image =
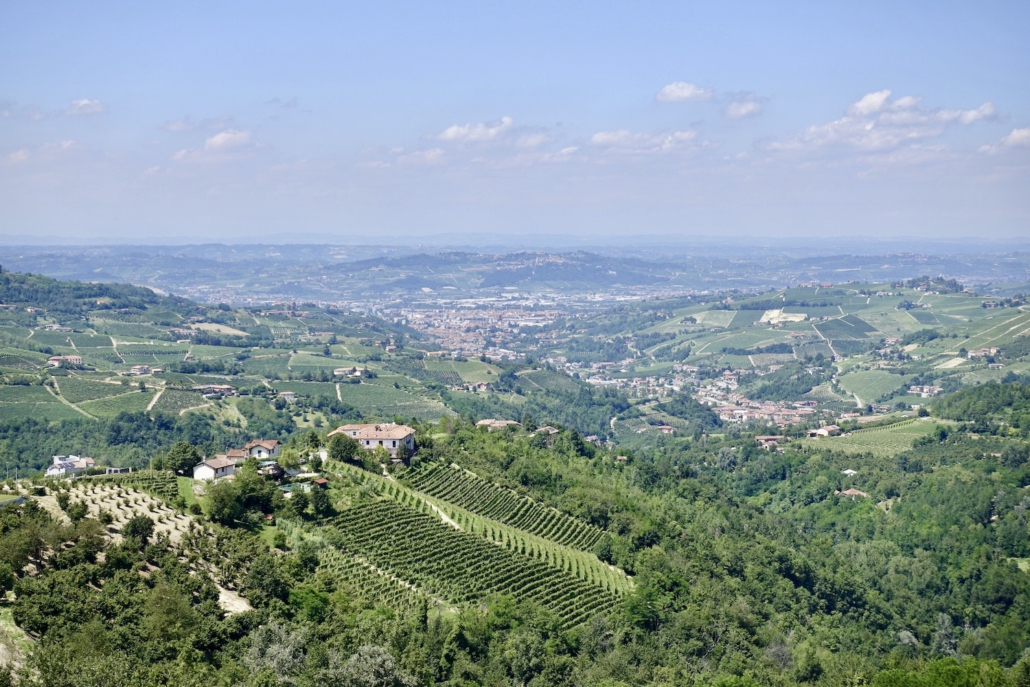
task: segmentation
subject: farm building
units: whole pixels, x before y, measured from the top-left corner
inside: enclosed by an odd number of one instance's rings
[[[265,459],[279,455],[281,443],[277,440],[265,440],[252,440],[245,445],[244,449],[250,457],[261,459]]]
[[[506,428],[512,425],[521,426],[521,423],[511,420],[484,419],[478,421],[476,424],[477,427],[486,427],[490,431],[507,429]]]
[[[340,426],[328,434],[329,438],[339,433],[351,437],[363,448],[367,450],[372,450],[377,447],[384,447],[392,457],[397,457],[399,449],[403,447],[409,453],[413,452],[415,447],[415,430],[407,425],[400,425],[393,423],[385,423],[381,424],[352,424]]]
[[[224,455],[202,462],[193,468],[193,478],[197,480],[206,481],[215,481],[233,475],[235,470],[235,463]]]
[[[53,462],[47,469],[45,473],[47,477],[60,476],[73,476],[88,469],[95,467],[95,462],[93,458],[89,457],[83,457],[72,455],[58,455],[53,457]]]

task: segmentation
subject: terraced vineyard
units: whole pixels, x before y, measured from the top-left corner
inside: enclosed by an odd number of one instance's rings
[[[70,402],[77,403],[125,394],[133,390],[127,385],[81,379],[72,377],[59,379],[58,386],[62,395]]]
[[[338,581],[348,586],[354,595],[376,604],[382,604],[398,610],[405,610],[415,607],[424,599],[431,605],[444,605],[441,600],[429,597],[394,575],[378,570],[375,566],[361,558],[341,551],[335,548],[327,547],[319,552],[319,569],[330,574]]]
[[[158,471],[142,470],[137,472],[87,477],[78,479],[76,484],[108,484],[137,489],[154,495],[169,502],[173,500],[178,494],[178,484],[174,473],[167,471]]]
[[[492,594],[510,594],[519,602],[536,602],[553,612],[565,627],[572,627],[613,608],[617,597],[568,573],[490,543],[480,537],[454,529],[431,516],[403,506],[393,500],[376,500],[348,509],[335,518],[327,527],[327,541],[340,550],[361,557],[376,568],[418,588],[422,592],[456,604],[477,602]]]
[[[407,472],[404,478],[417,490],[457,505],[472,512],[498,521],[565,546],[590,551],[603,534],[601,530],[521,495],[497,485],[461,468],[431,463],[426,463],[423,467]]]
[[[475,513],[451,503],[412,489],[393,480],[367,472],[355,466],[344,463],[333,463],[334,469],[372,488],[374,493],[396,500],[402,505],[441,519],[447,519],[451,525],[517,554],[527,556],[610,592],[620,595],[632,592],[633,583],[623,570],[603,562],[592,552],[575,549]]]
[[[165,389],[151,410],[177,414],[189,408],[194,408],[202,406],[209,402],[198,392],[175,389]]]
[[[103,398],[78,404],[81,408],[92,415],[100,417],[113,417],[124,411],[133,412],[141,412],[145,410],[154,394],[153,388],[143,392],[130,390],[120,395]]]
[[[935,430],[936,423],[913,419],[908,419],[890,425],[857,430],[846,436],[805,440],[812,445],[818,445],[850,453],[871,453],[875,455],[890,456],[899,454],[912,448],[913,440],[928,435]]]

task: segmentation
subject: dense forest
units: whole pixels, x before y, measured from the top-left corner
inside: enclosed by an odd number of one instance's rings
[[[89,516],[59,528],[33,503],[3,510],[0,578],[15,589],[14,619],[37,640],[21,684],[456,685],[1025,685],[1030,675],[1030,578],[1015,563],[1030,556],[1030,466],[1025,445],[1016,440],[955,435],[921,445],[890,459],[791,448],[782,454],[756,449],[750,440],[674,444],[660,454],[639,453],[623,464],[570,431],[549,438],[521,430],[491,433],[456,419],[417,428],[422,448],[412,466],[455,463],[605,531],[596,555],[631,573],[635,590],[614,609],[578,627],[563,630],[545,609],[497,595],[482,605],[444,614],[415,606],[404,613],[375,603],[318,564],[319,537],[277,543],[271,551],[249,529],[247,512],[268,513],[319,534],[342,504],[285,501],[254,472],[213,493],[207,508],[216,537],[203,545],[189,539],[177,545],[147,533],[106,544]],[[255,609],[226,618],[214,602],[219,591],[201,569],[212,556],[239,563],[223,567]],[[350,508],[379,496],[361,488],[351,494]],[[40,568],[38,576],[10,575],[28,561]],[[1016,445],[1023,462],[994,457]],[[333,487],[346,491],[349,478],[337,473]],[[837,491],[858,486],[863,496],[840,496]]]

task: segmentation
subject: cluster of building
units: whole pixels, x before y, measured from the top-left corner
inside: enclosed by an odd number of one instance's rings
[[[739,384],[739,371],[726,371],[720,377],[702,382],[694,393],[694,397],[698,402],[712,407],[717,416],[724,422],[744,423],[751,422],[769,422],[781,427],[808,421],[817,413],[815,401],[805,400],[791,403],[753,400],[736,391]],[[780,368],[775,365],[771,367]]]
[[[54,455],[52,459],[52,463],[45,472],[46,477],[73,477],[98,467],[94,459],[86,456],[68,455]],[[131,472],[131,468],[112,467],[108,466],[104,468],[106,474],[126,473]]]
[[[495,359],[515,359],[520,356],[513,348],[523,340],[526,332],[550,325],[563,313],[549,306],[554,302],[535,298],[515,300],[511,297],[485,297],[436,302],[435,307],[403,308],[390,314],[401,316],[402,322],[427,335],[452,355],[476,357],[482,355]]]
[[[224,454],[219,454],[196,465],[193,469],[193,478],[202,481],[212,481],[233,476],[236,466],[248,460],[253,459],[260,461],[258,465],[260,471],[270,476],[280,478],[285,474],[285,470],[280,467],[275,459],[280,454],[281,444],[278,440],[268,440],[261,439],[249,441],[242,449],[230,449]]]

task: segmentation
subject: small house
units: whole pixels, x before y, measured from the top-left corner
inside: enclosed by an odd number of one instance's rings
[[[253,440],[244,446],[244,451],[246,451],[249,457],[260,459],[265,459],[278,456],[280,451],[281,443],[277,440]]]
[[[235,471],[235,463],[223,455],[203,462],[195,466],[193,470],[193,479],[203,481],[215,481],[233,475]]]

